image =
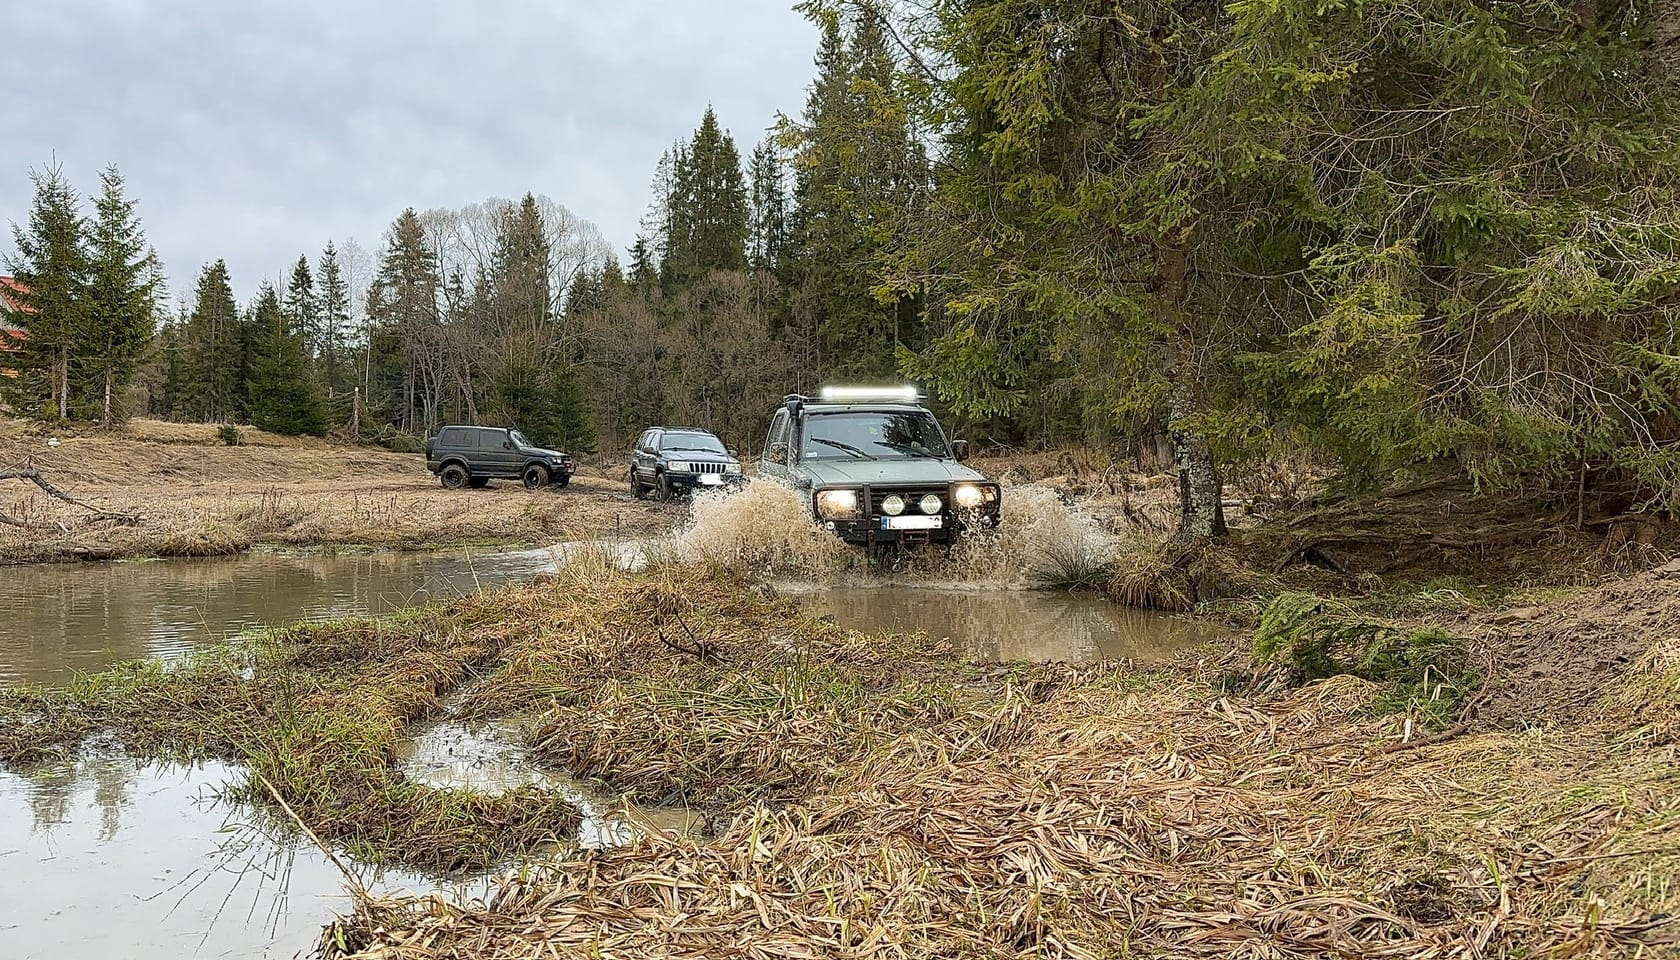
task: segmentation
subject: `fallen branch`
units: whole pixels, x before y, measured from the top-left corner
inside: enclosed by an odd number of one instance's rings
[[[76,498],[55,486],[26,462],[22,468],[0,472],[0,481],[9,480],[25,481],[33,484],[53,499],[65,502],[89,511],[91,515],[83,519],[86,524],[109,522],[125,525],[137,525],[146,521],[143,515],[109,511],[95,504]],[[31,529],[48,528],[66,534],[70,532],[70,527],[63,522],[55,521],[44,523],[25,520],[0,513],[0,522],[10,526]]]

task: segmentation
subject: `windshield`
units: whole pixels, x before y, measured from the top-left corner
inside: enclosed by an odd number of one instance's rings
[[[716,453],[722,454],[727,452],[723,444],[714,436],[704,433],[693,433],[677,432],[665,434],[661,446],[662,450],[683,450]]]
[[[534,446],[519,430],[512,430],[508,432],[510,438],[516,446],[529,448]]]
[[[949,458],[949,448],[934,418],[928,412],[854,412],[831,414],[815,414],[805,418],[802,459],[835,459]]]

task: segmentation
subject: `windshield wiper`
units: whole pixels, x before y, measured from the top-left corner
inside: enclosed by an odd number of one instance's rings
[[[811,442],[827,445],[852,454],[860,458],[873,461],[879,459],[854,446],[842,442],[820,437],[811,437]]]

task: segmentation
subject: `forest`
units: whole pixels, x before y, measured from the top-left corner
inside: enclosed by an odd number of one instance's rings
[[[1680,484],[1680,353],[1674,315],[1680,268],[1673,83],[1680,74],[1680,5],[1669,0],[1542,0],[1523,4],[1450,0],[947,0],[810,0],[799,7],[822,28],[805,102],[745,153],[712,110],[658,159],[640,236],[621,261],[592,226],[539,194],[452,210],[402,211],[376,254],[352,268],[330,244],[239,305],[224,264],[204,266],[192,291],[171,308],[119,173],[107,171],[91,217],[56,169],[35,172],[36,198],[9,260],[29,338],[14,344],[5,402],[27,415],[112,421],[128,413],[359,437],[418,438],[447,420],[514,422],[536,438],[582,451],[617,449],[649,422],[698,423],[749,449],[781,394],[832,380],[912,380],[969,436],[1002,444],[1091,443],[1123,454],[1166,438],[1180,474],[1184,536],[1220,534],[1222,479],[1282,453],[1322,458],[1350,490],[1443,468],[1491,487],[1616,488],[1640,506],[1673,509]]]

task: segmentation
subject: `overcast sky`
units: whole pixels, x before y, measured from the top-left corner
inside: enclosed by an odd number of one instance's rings
[[[57,159],[82,195],[96,190],[98,169],[113,162],[121,169],[170,276],[172,299],[189,292],[203,263],[225,257],[242,298],[303,253],[353,237],[371,252],[401,208],[457,207],[493,196],[544,193],[596,224],[620,254],[633,240],[662,148],[692,130],[709,101],[746,155],[780,110],[798,111],[810,78],[818,32],[783,0],[302,0],[265,4],[206,0],[19,0],[0,4],[0,90],[0,221],[23,221],[31,194],[28,171]],[[9,228],[0,249],[12,249]]]

